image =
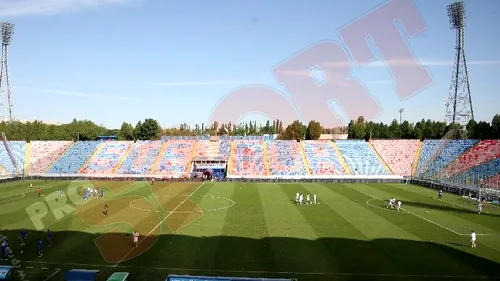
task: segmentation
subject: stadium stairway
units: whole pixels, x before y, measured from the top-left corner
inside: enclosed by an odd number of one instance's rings
[[[411,175],[414,176],[415,176],[416,173],[418,168],[421,154],[423,145],[423,143],[424,142],[420,141],[417,150],[414,161]]]
[[[116,165],[113,169],[113,174],[116,174],[123,164],[125,160],[126,160],[129,155],[129,154],[133,147],[134,149],[134,143],[130,145],[129,146],[126,150],[122,155],[120,159]]]
[[[66,147],[66,148],[59,156],[54,158],[54,159],[47,167],[43,172],[43,173],[47,173],[52,166],[61,158],[74,146],[76,142],[73,142],[73,143]]]
[[[187,163],[186,168],[186,173],[192,172],[191,171],[192,164],[194,157],[195,157],[198,150],[199,142],[197,141],[195,141],[192,149],[191,154]]]
[[[164,141],[162,145],[159,153],[151,169],[150,175],[155,174],[158,169],[159,166],[168,146],[168,141]]]
[[[230,143],[230,147],[229,158],[228,164],[227,175],[231,175],[233,171],[234,165],[233,167],[234,160],[236,153],[236,144],[234,141]]]
[[[269,152],[267,145],[267,142],[263,142],[262,146],[263,148],[263,158],[266,175],[270,175],[271,173],[270,165]]]
[[[438,154],[438,148],[442,145],[443,141],[441,140],[425,140],[422,142],[422,146],[419,158],[418,166],[417,168],[416,175],[420,175],[428,169],[433,159],[432,158],[437,152]]]
[[[29,170],[30,166],[30,162],[31,150],[32,144],[30,141],[26,146],[26,150],[24,166],[24,170],[28,172],[31,170]]]
[[[383,159],[381,156],[372,144],[371,142],[367,142],[368,146],[372,149],[373,152],[377,157],[380,161],[382,165],[389,174],[390,175],[394,175],[394,174],[388,165]]]
[[[105,145],[105,142],[101,142],[90,156],[86,161],[84,165],[81,166],[78,172],[79,173],[83,173],[87,168],[91,162],[91,161],[101,150]]]
[[[300,152],[304,166],[307,175],[311,175],[312,174],[310,165],[308,160],[306,156],[305,150],[301,142],[298,143],[300,151]]]
[[[334,141],[331,141],[331,145],[333,148],[341,164],[344,169],[344,170],[348,175],[352,175],[352,174],[351,170],[349,166],[345,160],[337,145]]]

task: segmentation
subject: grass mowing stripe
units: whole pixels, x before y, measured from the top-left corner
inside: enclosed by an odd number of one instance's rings
[[[161,263],[170,267],[176,267],[209,269],[213,266],[213,261],[217,246],[218,238],[224,223],[227,210],[215,213],[205,212],[202,216],[190,224],[174,233],[162,236],[153,249],[142,255],[141,259],[148,260],[161,261]],[[231,197],[234,188],[228,187],[221,187],[211,183],[207,183],[191,197],[193,201],[198,202],[198,205],[203,206],[203,201],[212,200],[206,196],[213,193],[218,194],[223,194],[223,196]]]
[[[221,233],[213,268],[218,269],[264,270],[271,271],[276,271],[276,265],[274,256],[269,239],[264,213],[258,190],[259,185],[250,183],[244,184],[239,183],[231,199],[236,203],[233,207],[228,210],[225,223]]]
[[[362,199],[360,203],[359,196],[353,200],[353,198],[346,195],[345,191],[348,187],[340,185],[332,186],[325,184],[320,186],[322,192],[322,196],[327,196],[332,199],[326,202],[331,202],[332,206],[336,208],[338,213],[345,219],[352,223],[356,223],[353,225],[365,236],[369,239],[380,238],[394,238],[398,239],[402,238],[416,240],[420,240],[420,238],[412,233],[401,228],[399,224],[396,224],[380,215],[378,211],[374,212],[373,209],[365,209],[366,203]]]
[[[277,266],[279,271],[310,272],[328,272],[333,270],[338,271],[337,265],[323,244],[318,241],[318,237],[315,231],[301,213],[298,206],[290,202],[297,191],[301,189],[300,185],[292,185],[280,186],[276,185],[274,186],[259,186],[260,201],[261,200],[272,247],[274,253]]]
[[[418,194],[392,186],[384,186],[372,184],[364,185],[364,188],[374,193],[384,194],[384,198],[394,197],[403,201],[403,208],[407,209],[411,212],[449,228],[461,234],[469,234],[472,229],[481,234],[496,234],[500,233],[500,226],[496,223],[500,217],[499,215],[490,214],[484,213],[478,216],[477,212],[454,206],[448,204],[424,195]],[[488,226],[495,226],[497,227],[491,228]]]
[[[450,274],[469,275],[474,276],[478,273],[475,267],[470,267],[473,256],[466,254],[459,255],[462,259],[455,259],[458,251],[450,246],[461,243],[462,237],[438,227],[422,227],[422,222],[427,223],[421,219],[405,213],[376,211],[378,210],[366,204],[365,203],[364,208],[378,212],[379,215],[408,231],[428,242],[416,244],[412,244],[404,249],[392,249],[395,256],[404,257],[405,264],[400,265],[405,268],[405,272],[413,273],[420,272],[419,266],[424,260],[426,269],[430,274],[443,275]],[[355,189],[361,187],[346,185],[346,188],[340,188],[335,191],[340,193],[361,205],[370,196],[360,193]],[[482,259],[483,264],[488,264],[488,260]],[[429,251],[434,254],[428,256]],[[412,256],[407,254],[412,252]],[[429,226],[434,226],[430,223]],[[437,240],[437,243],[432,242]],[[491,271],[488,272],[491,276]]]
[[[302,190],[298,192],[305,194],[310,193],[317,193],[321,203],[318,205],[299,205],[298,209],[316,232],[318,237],[318,242],[324,245],[337,265],[338,270],[345,272],[366,272],[377,273],[398,272],[398,270],[382,251],[374,244],[367,240],[366,235],[358,229],[359,221],[355,218],[356,214],[352,213],[352,206],[341,197],[328,192],[324,186],[314,184],[312,185],[301,185]],[[346,216],[349,212],[350,216]],[[362,216],[358,214],[358,218]]]
[[[203,187],[204,183],[203,183],[199,185],[199,187],[188,196],[172,210],[172,212],[167,214],[156,226],[147,233],[143,239],[144,240],[140,240],[138,244],[145,240],[144,238],[146,238],[154,231],[164,223],[171,215],[175,213],[175,211],[179,208],[195,193],[202,187]],[[129,252],[120,259],[115,265],[115,267],[119,265],[129,254],[131,254],[134,249],[132,248]]]

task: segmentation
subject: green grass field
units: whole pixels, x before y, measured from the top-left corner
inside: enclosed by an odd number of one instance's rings
[[[500,207],[486,206],[483,214],[478,215],[472,202],[447,193],[441,201],[436,199],[436,191],[416,186],[395,184],[203,183],[169,183],[117,182],[19,181],[0,185],[0,232],[8,237],[16,259],[21,260],[21,267],[30,281],[64,280],[64,272],[72,268],[101,269],[100,280],[104,280],[115,271],[131,272],[133,280],[164,280],[168,274],[262,277],[285,277],[307,280],[496,280],[500,274]],[[78,194],[81,188],[91,185],[105,189],[105,198],[83,202]],[[291,202],[296,193],[317,193],[320,205],[296,205]],[[36,238],[46,239],[47,227],[53,232],[53,246],[45,248],[43,257],[36,256]],[[392,196],[403,202],[403,211],[386,209],[386,200]],[[22,255],[18,232],[24,228],[28,230],[28,239]],[[478,234],[478,248],[470,249],[469,234],[472,229]],[[136,229],[141,235],[140,245],[134,249],[130,235]],[[43,188],[43,196],[39,198],[34,191],[30,191],[30,184]],[[110,206],[108,216],[102,213],[105,202]],[[60,189],[64,191],[64,197],[60,198]]]

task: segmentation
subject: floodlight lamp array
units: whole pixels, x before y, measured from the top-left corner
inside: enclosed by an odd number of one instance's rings
[[[2,39],[2,44],[5,45],[9,45],[12,39],[14,32],[14,25],[11,23],[7,22],[3,22],[1,23]]]
[[[453,3],[447,6],[447,8],[450,24],[451,29],[461,29],[465,27],[465,18],[466,20],[465,11],[465,6],[463,1]]]

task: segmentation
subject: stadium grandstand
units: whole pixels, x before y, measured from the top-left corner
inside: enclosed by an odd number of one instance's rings
[[[271,135],[261,136],[211,136],[167,137],[154,141],[119,141],[114,136],[102,136],[92,141],[8,141],[5,137],[0,147],[0,171],[3,177],[14,176],[63,176],[124,177],[150,177],[176,179],[180,178],[185,179],[207,171],[217,180],[241,178],[270,179],[308,179],[315,178],[324,179],[359,178],[403,180],[414,179],[424,179],[473,188],[482,187],[489,189],[499,189],[500,169],[500,140],[449,139],[427,140],[353,140],[349,139],[329,140],[306,140],[298,142],[294,140],[276,140]]]

